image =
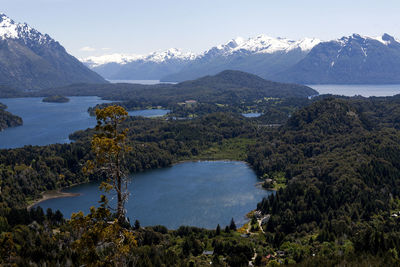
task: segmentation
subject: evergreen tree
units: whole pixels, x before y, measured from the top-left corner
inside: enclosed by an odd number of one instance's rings
[[[227,225],[225,228],[225,233],[230,233],[230,229]]]
[[[232,217],[230,224],[229,229],[233,231],[236,231],[237,227],[236,229],[236,225],[233,218]]]
[[[216,230],[216,235],[220,235],[221,231],[220,225],[218,223]]]
[[[139,220],[135,220],[134,227],[136,230],[139,230],[141,226],[140,227],[140,223]]]

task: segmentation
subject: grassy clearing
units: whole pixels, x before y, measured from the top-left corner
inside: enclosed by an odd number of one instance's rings
[[[221,143],[217,143],[205,150],[200,152],[197,156],[193,157],[194,160],[225,160],[223,159],[234,160],[245,161],[247,158],[247,149],[248,145],[254,144],[255,140],[244,138],[233,138],[231,139],[226,139]]]

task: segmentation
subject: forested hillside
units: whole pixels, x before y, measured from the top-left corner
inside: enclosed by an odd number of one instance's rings
[[[400,105],[397,98],[374,100],[341,100],[329,98],[313,104],[295,113],[284,127],[275,135],[271,135],[269,142],[262,140],[249,150],[249,161],[260,174],[273,179],[280,174],[287,180],[286,187],[258,204],[258,209],[272,216],[266,225],[267,239],[278,248],[287,240],[307,239],[308,245],[318,244],[322,250],[325,243],[339,242],[330,251],[329,257],[333,259],[348,250],[375,255],[395,255],[400,247],[400,230],[397,217],[391,216],[400,212],[400,167],[399,162],[400,140],[397,125],[387,125],[388,121],[396,122],[399,112],[385,114],[384,109]],[[327,255],[319,255],[321,262],[326,262]],[[365,108],[374,103],[374,110]],[[336,259],[329,262],[337,264],[340,260]]]
[[[228,104],[259,99],[265,97],[277,97],[281,98],[302,97],[306,97],[319,94],[316,91],[309,87],[301,85],[280,83],[265,80],[255,75],[238,71],[233,71],[227,70],[220,73],[214,76],[206,76],[196,80],[173,84],[144,85],[134,84],[103,84],[99,85],[81,84],[69,85],[71,86],[43,90],[35,94],[39,96],[60,95],[74,96],[95,95],[112,100],[129,100],[144,103],[152,102],[154,105],[158,104],[164,106],[168,104],[182,102],[188,100],[194,100],[208,103],[212,102]]]
[[[127,164],[132,172],[167,166],[182,159],[207,158],[210,147],[223,152],[229,147],[229,153],[220,154],[238,160],[243,155],[264,182],[264,186],[276,188],[276,193],[263,200],[256,207],[265,219],[261,226],[257,221],[259,215],[251,213],[249,223],[237,230],[233,222],[230,226],[209,230],[186,227],[171,231],[161,226],[141,228],[139,223],[124,228],[135,236],[136,243],[127,252],[117,247],[109,248],[115,258],[123,253],[123,262],[142,266],[203,266],[212,260],[214,266],[247,266],[250,260],[257,266],[272,264],[297,264],[301,266],[341,265],[354,266],[398,266],[400,247],[399,215],[400,211],[400,140],[399,136],[400,96],[381,98],[348,98],[318,97],[309,105],[294,112],[283,126],[276,128],[230,113],[215,113],[184,121],[156,119],[130,118],[122,125],[129,128],[128,136],[133,149],[127,157]],[[59,213],[37,209],[27,212],[22,207],[44,190],[55,189],[95,178],[82,173],[82,164],[92,157],[88,142],[94,130],[86,130],[70,135],[78,141],[72,144],[29,147],[0,151],[1,183],[0,243],[9,249],[0,251],[4,263],[29,264],[58,263],[62,265],[82,264],[91,258],[104,263],[111,254],[101,254],[95,251],[104,251],[102,245],[90,243],[93,250],[79,249],[76,240],[84,240],[75,225],[88,221],[81,214],[70,222],[65,222]],[[92,212],[93,220],[99,216],[105,216],[104,228],[112,217],[100,209]],[[211,250],[212,255],[202,253]],[[249,235],[240,235],[249,231]]]

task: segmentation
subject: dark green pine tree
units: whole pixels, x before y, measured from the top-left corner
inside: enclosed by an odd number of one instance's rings
[[[230,224],[229,229],[233,231],[236,231],[237,227],[236,229],[236,225],[233,218],[232,217]]]
[[[219,224],[218,223],[216,230],[216,235],[220,235],[221,233],[221,229]]]

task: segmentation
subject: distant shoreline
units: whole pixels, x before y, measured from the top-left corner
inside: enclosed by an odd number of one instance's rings
[[[36,205],[47,200],[52,199],[60,198],[73,197],[81,195],[82,194],[76,193],[70,193],[62,192],[59,190],[51,191],[44,192],[42,195],[42,198],[33,202],[33,203],[27,206],[27,210],[29,210]]]

